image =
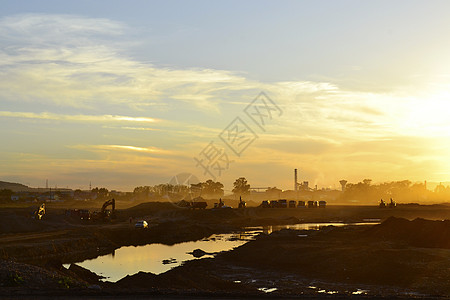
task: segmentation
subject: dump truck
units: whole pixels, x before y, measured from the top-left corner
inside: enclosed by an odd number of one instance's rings
[[[305,201],[298,201],[297,207],[301,208],[305,208],[306,206],[306,205]]]
[[[317,201],[308,201],[308,208],[317,208],[318,206],[318,205]]]

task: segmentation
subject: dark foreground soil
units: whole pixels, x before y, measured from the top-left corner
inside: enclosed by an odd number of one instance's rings
[[[127,210],[119,211],[119,219],[109,224],[91,224],[65,218],[57,208],[42,222],[31,220],[20,210],[0,211],[9,221],[20,225],[8,231],[5,222],[0,221],[3,232],[0,236],[0,298],[55,297],[107,297],[126,298],[130,297],[173,298],[216,298],[221,299],[262,297],[315,299],[322,298],[444,298],[450,297],[450,221],[439,221],[450,217],[448,206],[407,206],[392,210],[364,207],[331,207],[324,210],[273,209],[215,210],[193,211],[176,209],[162,205],[144,204]],[[318,231],[281,230],[268,235],[263,233],[254,240],[232,251],[221,253],[214,258],[191,261],[160,275],[141,272],[124,278],[115,283],[101,281],[99,276],[76,265],[75,262],[108,253],[122,246],[155,243],[171,244],[204,238],[212,234],[237,231],[247,226],[339,221],[361,222],[378,218],[384,223],[373,226],[326,227]],[[151,227],[146,230],[136,230],[132,224],[139,219],[149,220]],[[415,217],[427,217],[434,220],[427,220]],[[69,269],[61,265],[71,263]],[[135,218],[130,225],[129,217]]]

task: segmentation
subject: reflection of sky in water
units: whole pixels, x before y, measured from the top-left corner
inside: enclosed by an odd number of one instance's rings
[[[77,264],[83,267],[106,277],[108,281],[114,282],[130,274],[134,274],[140,271],[158,274],[165,272],[187,260],[196,259],[188,253],[196,249],[201,249],[206,252],[210,253],[230,250],[246,243],[249,239],[262,232],[269,234],[274,231],[280,230],[286,228],[300,230],[317,230],[325,226],[343,226],[348,224],[342,223],[306,223],[303,224],[272,226],[257,227],[247,228],[248,231],[240,234],[235,233],[231,234],[215,234],[206,239],[176,244],[171,246],[160,244],[152,244],[136,247],[132,246],[122,247],[116,250],[114,254],[101,256],[91,260],[87,260]],[[163,260],[169,260],[175,259],[176,263],[163,264]],[[352,225],[373,225],[377,223],[356,223]],[[211,257],[211,255],[206,255],[205,257]]]
[[[199,241],[194,241],[177,244],[171,246],[160,244],[152,244],[136,247],[132,246],[122,247],[116,250],[114,254],[106,255],[77,264],[107,278],[107,280],[115,282],[129,274],[134,274],[140,271],[149,272],[159,274],[167,271],[184,261],[194,259],[194,257],[186,252],[191,252],[196,249],[201,249],[206,252],[217,252],[229,250],[245,243],[247,236],[243,236],[238,234],[222,234],[218,235],[212,235],[210,238]],[[177,263],[163,264],[162,261],[168,259],[176,259]]]
[[[324,227],[329,226],[336,226],[336,227],[348,225],[373,225],[378,224],[378,222],[374,222],[354,223],[350,224],[341,222],[336,222],[332,223],[307,223],[288,225],[278,225],[259,227],[251,227],[247,229],[260,230],[262,230],[263,233],[269,234],[275,231],[278,231],[282,229],[305,230],[318,230]]]

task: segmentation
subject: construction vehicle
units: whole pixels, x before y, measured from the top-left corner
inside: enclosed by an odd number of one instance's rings
[[[83,209],[69,209],[65,211],[65,215],[72,218],[76,219],[85,220],[90,220],[90,215],[91,217],[89,210]]]
[[[306,207],[306,205],[305,201],[298,201],[297,207],[304,208]]]
[[[269,201],[269,203],[271,208],[278,208],[279,206],[278,201],[276,200],[273,200]]]
[[[318,206],[318,205],[317,201],[308,201],[308,208],[317,208]]]
[[[201,201],[204,199],[200,197],[198,197],[193,200],[195,201],[191,201],[181,200],[181,201],[177,203],[177,206],[181,208],[192,209],[205,209],[207,206],[207,202],[205,201]],[[218,203],[215,203],[215,207],[217,204]]]
[[[38,220],[41,220],[45,214],[46,212],[45,207],[45,203],[42,203],[38,209],[34,212],[34,218]]]
[[[266,200],[265,200],[261,203],[260,207],[265,208],[270,208],[270,201]]]
[[[397,205],[395,201],[391,198],[390,199],[390,203],[387,204],[382,198],[379,203],[379,208],[395,208]]]
[[[178,202],[177,205],[182,208],[191,208],[192,204],[191,206],[191,202],[184,200],[182,200]]]
[[[103,205],[100,212],[94,212],[90,218],[94,221],[110,221],[111,219],[115,219],[115,200],[114,198],[106,201]],[[111,210],[107,210],[107,206],[111,206]]]
[[[218,203],[214,203],[214,208],[221,208],[225,205],[221,198],[220,198]]]
[[[220,203],[214,203],[214,208],[212,209],[230,209],[233,207],[226,205],[225,204],[220,197],[219,202]]]
[[[246,202],[242,200],[241,196],[240,198],[238,206],[238,208],[246,208]]]
[[[282,208],[286,208],[288,207],[288,203],[286,199],[281,199],[279,200],[278,201],[278,206],[276,207]]]
[[[389,208],[395,208],[397,205],[395,201],[394,202],[392,198],[390,198]]]

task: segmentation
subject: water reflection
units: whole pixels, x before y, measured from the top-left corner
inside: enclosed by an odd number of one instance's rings
[[[253,230],[259,230],[264,233],[266,234],[270,234],[275,231],[278,231],[283,229],[306,230],[319,230],[322,228],[329,226],[335,226],[337,227],[349,225],[353,225],[357,226],[362,225],[374,225],[379,223],[377,222],[370,222],[354,223],[348,224],[350,223],[338,222],[332,222],[328,223],[308,223],[289,225],[276,225],[270,226],[254,227],[250,227],[246,229]]]
[[[182,243],[173,245],[153,244],[135,247],[134,246],[122,247],[116,250],[111,254],[98,257],[94,259],[84,261],[78,264],[83,267],[105,277],[106,280],[114,282],[128,275],[136,273],[140,271],[158,274],[165,272],[185,261],[195,259],[194,250],[200,249],[206,252],[198,258],[213,257],[214,253],[223,251],[227,251],[242,245],[251,240],[257,235],[261,233],[269,234],[275,231],[283,229],[310,230],[318,230],[323,227],[332,225],[335,226],[343,226],[349,224],[333,222],[335,223],[310,223],[290,225],[256,227],[246,228],[243,232],[228,234],[215,234],[202,240]],[[356,223],[352,225],[372,225],[377,223]]]
[[[195,257],[187,253],[197,249],[201,249],[208,253],[201,257],[212,257],[212,253],[230,250],[245,243],[250,239],[249,234],[244,235],[234,234],[223,234],[219,235],[213,235],[207,239],[177,244],[173,245],[153,244],[135,247],[134,246],[122,247],[116,250],[114,254],[104,255],[91,260],[87,260],[77,264],[107,278],[106,280],[114,282],[130,274],[134,274],[140,271],[149,272],[159,274],[167,271],[174,267],[179,265],[184,261],[195,259]],[[251,236],[257,235],[255,231]]]

